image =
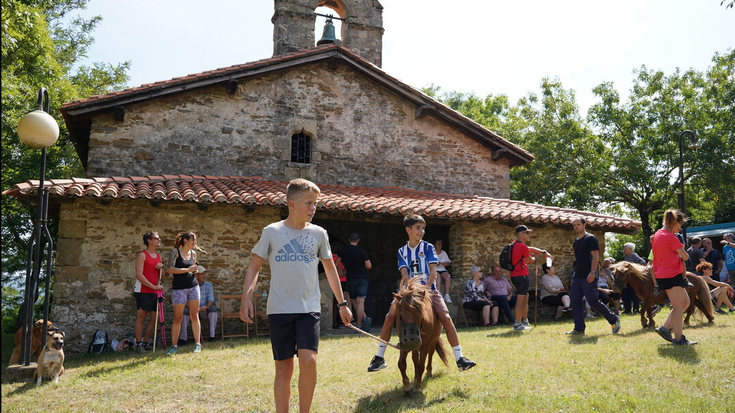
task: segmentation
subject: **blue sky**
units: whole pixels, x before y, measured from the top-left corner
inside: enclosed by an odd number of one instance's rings
[[[649,68],[672,73],[676,68],[706,70],[715,52],[724,53],[735,44],[735,10],[720,6],[720,0],[643,0],[593,1],[586,0],[524,1],[467,0],[448,10],[444,0],[382,0],[384,25],[383,70],[412,86],[423,87],[432,83],[447,91],[473,92],[479,95],[507,94],[513,103],[530,91],[537,91],[543,76],[559,76],[565,88],[574,89],[583,112],[596,101],[590,89],[604,81],[613,81],[624,97],[633,79],[632,71],[644,64]],[[272,57],[272,18],[274,5],[272,0],[92,0],[82,15],[101,15],[104,19],[94,34],[96,40],[85,63],[132,61],[129,86],[133,86]],[[323,22],[317,21],[317,38],[321,37]]]

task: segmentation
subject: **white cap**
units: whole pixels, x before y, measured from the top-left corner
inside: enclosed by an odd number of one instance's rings
[[[197,269],[197,273],[201,273],[206,272],[206,268],[200,265],[198,265]]]

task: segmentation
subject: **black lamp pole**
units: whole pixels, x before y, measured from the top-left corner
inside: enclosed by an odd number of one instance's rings
[[[29,242],[28,249],[28,259],[26,273],[24,299],[25,304],[22,327],[23,331],[21,341],[21,363],[26,366],[30,365],[32,337],[32,332],[34,321],[34,304],[38,297],[39,278],[42,261],[41,252],[43,244],[42,235],[45,235],[47,245],[46,258],[46,273],[44,303],[42,342],[45,342],[48,316],[51,272],[51,265],[53,250],[53,241],[47,223],[49,190],[44,186],[46,162],[46,147],[42,147],[42,153],[36,215],[32,237]],[[46,88],[41,88],[38,95],[38,110],[49,114],[49,96]]]
[[[695,150],[701,146],[697,142],[695,133],[690,130],[685,130],[679,134],[679,171],[680,191],[678,195],[679,208],[686,216],[685,201],[685,187],[684,172],[683,149],[683,139],[685,135],[689,135],[691,143],[687,146],[691,149]],[[681,228],[685,249],[687,244],[686,223],[684,223]]]

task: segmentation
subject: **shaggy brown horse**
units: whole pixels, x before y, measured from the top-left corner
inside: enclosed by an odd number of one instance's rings
[[[432,372],[432,360],[435,350],[444,364],[448,366],[448,358],[450,354],[440,337],[442,330],[442,326],[437,315],[434,311],[429,291],[421,284],[417,278],[413,278],[394,295],[397,314],[396,322],[398,331],[400,335],[400,346],[401,350],[398,365],[403,381],[403,389],[408,395],[413,388],[406,373],[408,352],[411,353],[415,371],[413,389],[421,392],[424,370],[430,376]]]
[[[642,300],[641,321],[643,327],[655,327],[651,308],[653,304],[665,304],[668,296],[663,292],[657,296],[653,296],[654,286],[652,277],[648,268],[644,266],[627,262],[621,262],[613,266],[614,270],[615,281],[620,287],[624,287],[625,283],[629,283],[634,289],[639,298]],[[686,311],[685,324],[689,325],[689,320],[696,306],[707,318],[711,324],[714,319],[714,310],[710,295],[709,289],[706,282],[699,277],[691,273],[687,273],[687,279],[695,286],[686,289],[690,300],[690,304]],[[647,316],[648,322],[645,321]]]

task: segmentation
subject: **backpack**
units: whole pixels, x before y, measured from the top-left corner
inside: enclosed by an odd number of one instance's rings
[[[513,264],[512,261],[512,252],[514,245],[517,241],[513,241],[513,242],[505,246],[501,252],[499,258],[499,266],[505,270],[512,271],[520,262]]]
[[[96,330],[93,335],[92,340],[89,346],[88,353],[93,354],[100,354],[106,350],[108,346],[109,342],[108,333],[104,330]]]

